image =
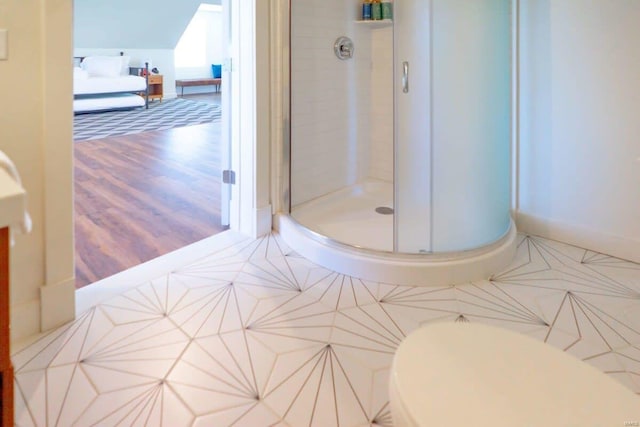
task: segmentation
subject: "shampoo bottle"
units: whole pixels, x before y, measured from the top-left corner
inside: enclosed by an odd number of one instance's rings
[[[393,6],[392,0],[382,0],[381,5],[381,11],[382,19],[385,20],[391,20],[393,16],[392,10],[392,6]]]
[[[382,15],[381,4],[380,0],[373,0],[373,2],[371,6],[371,15],[373,20],[380,20],[382,19]]]
[[[371,20],[372,18],[372,5],[371,0],[364,0],[363,4],[362,5],[362,20]]]

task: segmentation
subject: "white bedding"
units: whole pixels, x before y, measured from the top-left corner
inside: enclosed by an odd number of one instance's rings
[[[101,111],[114,109],[138,107],[142,107],[145,105],[145,101],[143,97],[129,93],[124,93],[120,94],[112,94],[108,96],[91,96],[89,95],[75,98],[73,102],[73,108],[74,112],[78,112]]]
[[[120,92],[144,91],[146,88],[146,79],[142,77],[130,75],[115,77],[104,77],[74,78],[74,95],[97,94]]]

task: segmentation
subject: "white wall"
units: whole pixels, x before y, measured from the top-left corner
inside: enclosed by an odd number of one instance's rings
[[[223,32],[223,13],[218,11],[200,10],[193,19],[199,18],[204,20],[206,29],[206,56],[205,65],[198,67],[181,67],[177,63],[175,70],[177,79],[212,77],[212,73],[211,64],[222,64],[225,56]],[[211,86],[204,87],[191,87],[185,88],[184,93],[189,93],[210,92],[216,89]]]
[[[74,56],[79,56],[102,55],[113,56],[118,55],[122,52],[131,57],[130,66],[144,66],[144,60],[151,60],[152,67],[157,67],[159,71],[163,76],[163,83],[164,97],[168,99],[176,97],[176,90],[175,85],[176,73],[174,65],[174,53],[173,49],[136,49],[123,47],[123,48],[102,49],[100,48],[74,48]]]
[[[371,56],[372,60],[371,75],[371,85],[370,89],[371,103],[370,107],[371,113],[371,134],[369,164],[369,177],[376,179],[393,182],[394,136],[393,119],[394,121],[393,99],[393,26],[375,29],[371,30]]]
[[[9,60],[0,61],[0,149],[8,154],[15,162],[22,175],[23,183],[28,195],[28,207],[33,219],[33,230],[31,234],[18,236],[11,254],[11,301],[12,339],[18,339],[58,325],[74,318],[73,224],[72,219],[72,73],[71,65],[72,27],[72,0],[53,0],[45,2],[17,2],[10,0],[0,0],[0,27],[9,30]]]
[[[294,0],[292,8],[292,102],[291,106],[292,134],[292,177],[291,198],[294,206],[314,198],[353,184],[365,177],[368,173],[367,147],[370,139],[369,122],[371,59],[370,54],[371,30],[357,25],[354,21],[360,16],[361,2],[357,0],[328,0],[320,2],[312,2],[305,0]],[[343,35],[352,38],[355,44],[355,54],[352,60],[341,61],[334,55],[333,46],[336,39]]]
[[[132,57],[132,65],[137,67],[138,61],[150,58],[163,76],[165,98],[172,98],[176,97],[175,78],[203,77],[204,69],[188,70],[177,77],[174,62],[174,49],[187,26],[201,3],[220,4],[220,0],[186,0],[178,2],[170,0],[143,0],[132,2],[125,0],[114,0],[106,2],[93,0],[74,0],[74,56],[103,55],[118,55],[121,50]],[[221,20],[219,12],[214,20],[220,21],[220,25],[213,29],[210,38],[214,39],[213,44],[215,53],[210,54],[212,61],[220,56],[218,46],[221,46],[222,37],[216,34],[217,28],[221,32]],[[200,88],[187,88],[184,93],[206,91],[213,89],[209,87],[204,89]]]
[[[636,0],[521,0],[521,86],[519,188],[518,226],[522,230],[534,232],[640,262],[640,121],[638,117],[640,98],[640,3]]]

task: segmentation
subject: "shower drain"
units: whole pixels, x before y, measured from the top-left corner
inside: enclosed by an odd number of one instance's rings
[[[384,215],[390,215],[394,213],[394,209],[389,207],[383,206],[375,208],[375,212]]]

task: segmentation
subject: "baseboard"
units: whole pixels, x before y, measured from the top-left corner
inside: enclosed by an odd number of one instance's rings
[[[70,278],[62,282],[55,284],[40,287],[41,308],[40,317],[40,327],[43,332],[52,329],[75,319],[75,278]]]
[[[22,341],[31,337],[36,336],[42,332],[52,329],[75,319],[75,279],[71,278],[57,284],[40,287],[40,299],[31,300],[23,303],[11,305],[11,339],[12,343]]]
[[[30,301],[23,303],[11,305],[11,334],[10,338],[12,343],[22,340],[40,333],[40,301],[36,299]]]
[[[75,292],[76,300],[76,316],[80,316],[89,309],[110,299],[133,289],[148,281],[164,276],[207,255],[227,248],[248,238],[242,234],[231,230],[227,230],[146,262],[123,271],[79,289]]]
[[[272,217],[272,209],[270,204],[266,206],[258,209],[256,209],[256,228],[255,226],[256,236],[254,237],[260,237],[270,233],[272,229],[273,220]]]
[[[640,240],[632,238],[612,235],[588,228],[543,218],[521,212],[516,213],[516,220],[517,228],[519,232],[538,236],[567,243],[597,252],[640,263]]]

